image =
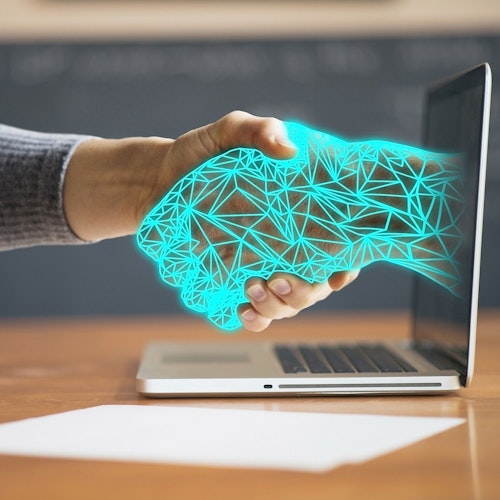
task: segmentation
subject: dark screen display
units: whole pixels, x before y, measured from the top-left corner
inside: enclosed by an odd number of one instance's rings
[[[473,306],[473,275],[475,258],[480,256],[474,256],[477,224],[477,203],[480,186],[481,148],[483,123],[486,67],[481,66],[429,92],[424,123],[424,146],[430,150],[460,154],[463,170],[465,191],[463,195],[465,202],[465,209],[458,223],[463,234],[463,241],[460,247],[458,259],[461,270],[462,281],[459,296],[453,294],[444,288],[421,276],[415,276],[414,305],[414,340],[418,343],[433,343],[455,354],[466,366],[469,346],[469,338]]]

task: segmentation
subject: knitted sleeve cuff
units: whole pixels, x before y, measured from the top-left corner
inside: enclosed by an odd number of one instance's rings
[[[92,137],[89,136],[43,133],[24,130],[0,124],[0,250],[4,250],[39,245],[64,244],[74,244],[85,243],[73,233],[66,220],[63,210],[62,191],[66,170],[72,154],[80,143]]]

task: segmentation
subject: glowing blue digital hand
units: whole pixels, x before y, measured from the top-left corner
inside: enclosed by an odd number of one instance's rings
[[[428,151],[384,141],[349,142],[295,123],[287,123],[288,136],[298,147],[297,156],[290,160],[274,160],[254,149],[237,148],[209,160],[182,178],[146,216],[138,232],[137,241],[140,248],[158,264],[161,279],[167,284],[181,288],[181,299],[189,309],[204,314],[221,329],[234,330],[241,326],[237,313],[239,305],[248,302],[244,294],[244,283],[253,276],[267,279],[277,271],[294,274],[311,283],[325,281],[333,272],[355,269],[383,260],[409,268],[426,276],[456,293],[461,280],[459,267],[455,257],[463,238],[457,224],[463,210],[463,180],[456,156]]]

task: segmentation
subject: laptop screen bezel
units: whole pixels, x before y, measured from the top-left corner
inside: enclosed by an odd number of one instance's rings
[[[429,88],[426,93],[422,136],[422,140],[425,147],[429,125],[430,108],[432,104],[456,94],[477,86],[482,90],[481,109],[480,114],[482,118],[478,164],[479,168],[476,198],[476,211],[475,226],[473,230],[474,240],[471,259],[472,259],[470,289],[470,308],[468,322],[469,337],[468,342],[468,352],[465,366],[461,367],[461,383],[465,386],[469,385],[473,375],[475,354],[479,289],[484,200],[489,122],[491,91],[491,70],[487,62],[477,66],[443,81]],[[418,320],[419,283],[426,279],[416,274],[413,281],[413,325],[412,332],[413,342],[418,345],[419,341]],[[436,347],[440,347],[436,341]],[[443,346],[445,350],[449,347]]]

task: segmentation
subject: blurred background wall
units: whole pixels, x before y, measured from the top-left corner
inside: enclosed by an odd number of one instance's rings
[[[489,60],[493,70],[494,85],[480,302],[483,307],[500,306],[498,257],[500,237],[500,85],[495,82],[500,71],[500,5],[497,0],[461,1],[399,0],[319,2],[272,0],[266,2],[210,1],[123,1],[0,0],[0,122],[36,130],[92,134],[105,137],[160,135],[172,137],[216,119],[234,109],[244,109],[252,113],[297,119],[351,138],[380,137],[419,145],[423,96],[427,84],[478,63]],[[137,251],[132,237],[77,247],[41,247],[0,253],[0,317],[84,315],[122,315],[184,313],[174,292],[159,284],[154,268]],[[406,309],[410,299],[411,273],[379,263],[364,270],[355,283],[316,309]]]

